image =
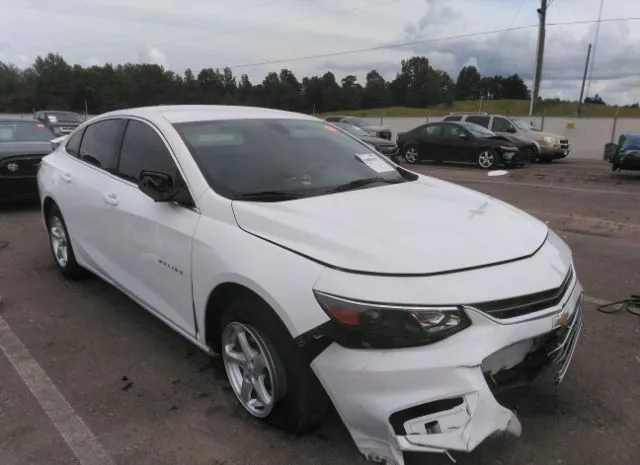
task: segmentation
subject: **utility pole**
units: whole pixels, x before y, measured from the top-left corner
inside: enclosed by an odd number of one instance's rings
[[[596,27],[595,36],[593,46],[593,51],[589,73],[586,95],[589,96],[592,78],[594,64],[595,64],[596,53],[599,35],[601,20],[602,22],[602,13],[604,4],[604,0],[601,0],[600,3],[598,19]]]
[[[588,46],[588,51],[586,59],[583,77],[578,107],[577,116],[580,116],[582,111],[583,98],[584,94],[585,84],[587,76],[592,46],[590,42]]]
[[[533,89],[529,111],[529,116],[533,116],[535,113],[537,101],[539,93],[543,62],[545,39],[546,15],[548,4],[548,0],[541,0],[541,6],[537,11],[539,19],[538,42],[536,56],[536,65]]]

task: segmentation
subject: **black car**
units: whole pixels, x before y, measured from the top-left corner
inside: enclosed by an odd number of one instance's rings
[[[395,163],[399,164],[402,160],[402,156],[399,152],[397,144],[389,140],[373,136],[369,133],[361,128],[352,124],[343,122],[336,122],[332,124],[339,128],[344,130],[372,147],[377,151],[390,159]]]
[[[78,126],[85,121],[85,118],[78,113],[67,111],[45,110],[43,111],[38,111],[34,113],[34,118],[48,127],[56,136],[60,136],[68,134],[74,130]]]
[[[640,132],[631,132],[621,134],[617,143],[609,143],[605,145],[605,150],[604,159],[611,164],[612,171],[629,170],[637,171],[640,170]]]
[[[398,134],[397,141],[406,163],[417,163],[427,160],[435,162],[457,162],[474,163],[482,169],[494,169],[500,165],[511,166],[523,166],[531,162],[532,144],[517,137],[496,134],[488,129],[473,123],[453,122],[434,122],[419,126],[409,131]]]
[[[333,123],[344,123],[359,127],[374,137],[390,140],[392,139],[392,132],[390,128],[383,126],[377,126],[373,125],[361,118],[350,116],[330,116],[326,117],[326,121]]]
[[[38,192],[36,176],[41,158],[52,151],[52,145],[51,141],[55,136],[50,129],[40,122],[32,119],[12,118],[0,118],[0,202],[36,199],[38,198]]]

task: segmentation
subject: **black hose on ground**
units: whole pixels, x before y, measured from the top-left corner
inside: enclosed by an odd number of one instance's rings
[[[597,310],[603,313],[611,314],[619,312],[624,310],[635,315],[640,316],[640,295],[633,295],[632,293],[631,298],[598,306]]]

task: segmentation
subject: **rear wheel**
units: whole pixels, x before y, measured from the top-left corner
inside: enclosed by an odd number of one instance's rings
[[[77,263],[66,225],[58,206],[54,204],[49,212],[47,219],[47,227],[50,241],[50,245],[53,256],[57,266],[61,273],[66,277],[70,279],[78,279],[85,276],[89,273]]]
[[[252,416],[263,420],[287,432],[300,434],[314,425],[325,415],[329,401],[320,383],[286,328],[268,305],[257,297],[248,296],[240,298],[229,305],[222,317],[221,349],[224,367],[231,387],[241,406]]]
[[[410,164],[414,164],[418,162],[419,158],[418,150],[417,146],[413,144],[408,144],[404,149],[404,158],[406,162]]]

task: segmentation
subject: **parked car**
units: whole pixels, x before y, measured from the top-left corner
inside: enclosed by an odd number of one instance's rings
[[[334,123],[341,122],[350,124],[359,127],[368,132],[372,136],[390,140],[392,139],[392,131],[387,126],[375,126],[361,118],[350,116],[328,116],[325,121]]]
[[[496,134],[481,126],[471,123],[447,122],[434,122],[421,125],[409,131],[398,134],[397,140],[406,162],[412,164],[427,160],[437,162],[457,162],[474,163],[482,169],[493,169],[501,165],[512,166],[523,166],[530,162],[531,153],[526,143],[520,143],[524,150],[521,150],[508,137]]]
[[[340,122],[332,123],[332,124],[346,131],[369,145],[380,153],[388,157],[394,162],[398,164],[402,163],[402,156],[399,152],[398,145],[390,140],[372,136],[368,132],[357,126],[348,123]]]
[[[52,151],[51,139],[55,137],[53,133],[41,123],[32,119],[0,117],[0,202],[23,200],[37,200],[38,196],[36,175],[41,158]]]
[[[445,117],[443,121],[458,121],[475,123],[491,130],[497,134],[512,134],[524,139],[528,140],[534,143],[536,148],[536,153],[532,161],[538,161],[549,162],[553,160],[565,158],[570,154],[570,145],[568,140],[565,136],[540,131],[531,123],[527,122],[522,119],[503,115],[491,115],[487,113],[479,112],[471,112],[469,113],[459,113],[451,114]]]
[[[38,111],[34,113],[34,118],[46,125],[55,135],[59,136],[69,134],[72,130],[85,121],[85,118],[80,114],[74,112],[64,111],[47,110],[43,111]]]
[[[42,212],[55,262],[63,275],[76,279],[89,271],[112,283],[206,353],[220,353],[232,391],[248,414],[291,432],[304,431],[319,421],[332,401],[361,452],[369,459],[402,465],[403,451],[426,452],[470,451],[497,431],[521,434],[517,415],[497,402],[494,393],[549,374],[556,384],[564,379],[581,329],[582,287],[574,269],[571,250],[545,223],[501,201],[463,187],[398,167],[357,139],[312,116],[269,109],[231,106],[161,106],[111,111],[82,124],[54,152],[43,159],[38,176]]]
[[[640,132],[628,132],[620,135],[617,143],[609,143],[605,145],[605,150],[604,159],[610,163],[613,171],[628,170],[640,170]]]

